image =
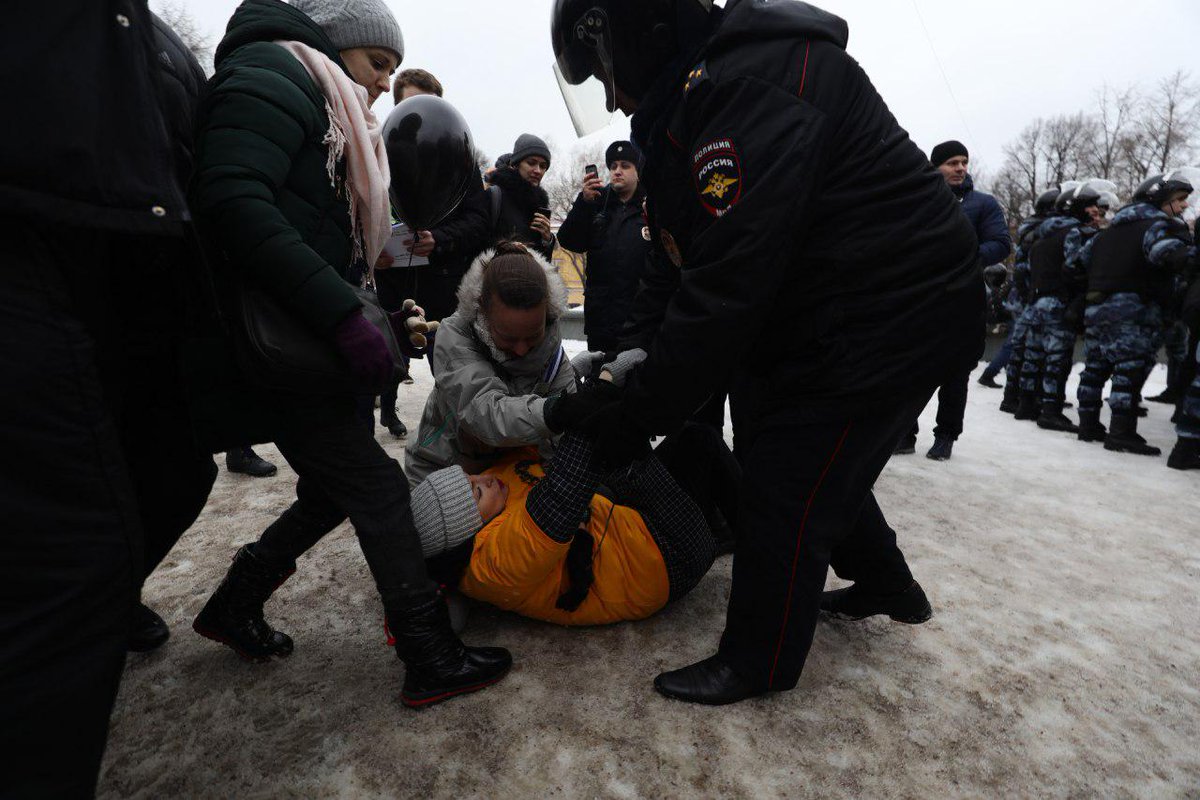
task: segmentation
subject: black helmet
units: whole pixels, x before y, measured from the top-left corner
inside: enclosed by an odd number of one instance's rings
[[[1036,200],[1034,210],[1035,214],[1040,215],[1046,215],[1052,212],[1055,208],[1055,202],[1059,199],[1061,192],[1057,190],[1049,190],[1039,195]]]
[[[1174,171],[1163,175],[1156,175],[1149,178],[1140,185],[1134,195],[1135,202],[1147,203],[1157,207],[1162,205],[1178,192],[1184,192],[1190,195],[1194,190],[1192,183],[1179,171]]]
[[[554,0],[551,22],[551,35],[556,60],[555,71],[578,134],[582,136],[605,125],[617,107],[617,91],[635,102],[640,102],[665,66],[680,53],[681,49],[705,30],[713,5],[712,0]],[[586,86],[593,77],[603,86],[604,98],[600,98],[598,89],[579,91],[576,87]]]
[[[1063,214],[1086,222],[1091,218],[1087,211],[1088,208],[1097,206],[1100,202],[1102,197],[1101,191],[1085,183],[1061,194],[1056,203],[1056,210]]]

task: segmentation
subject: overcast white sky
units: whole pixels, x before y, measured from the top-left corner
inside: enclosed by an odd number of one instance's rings
[[[1003,161],[1001,147],[1033,118],[1089,108],[1100,85],[1151,84],[1182,66],[1200,76],[1200,5],[1194,0],[932,0],[827,0],[816,4],[849,20],[849,52],[860,61],[902,124],[925,152],[943,139],[960,138],[971,149],[973,158],[993,173]],[[577,141],[550,68],[553,58],[548,34],[551,0],[387,0],[403,29],[408,50],[403,67],[424,67],[444,83],[447,98],[468,118],[478,146],[492,158],[509,150],[518,134],[528,131],[547,137],[557,153],[568,154]],[[240,0],[181,0],[216,41]],[[593,137],[606,142],[628,136],[628,124],[622,117],[617,124]],[[935,60],[930,38],[945,69],[958,109]],[[375,110],[384,116],[392,103],[390,95],[382,97]]]

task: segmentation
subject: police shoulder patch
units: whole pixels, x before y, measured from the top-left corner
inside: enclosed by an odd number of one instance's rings
[[[702,146],[692,155],[693,175],[700,202],[707,212],[715,217],[721,217],[741,200],[744,180],[740,160],[736,148],[730,139],[717,139]]]

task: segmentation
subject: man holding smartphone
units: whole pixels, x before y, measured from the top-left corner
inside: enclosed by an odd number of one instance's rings
[[[619,141],[611,144],[606,153],[609,181],[608,187],[602,183],[596,165],[589,165],[585,171],[580,194],[559,231],[559,242],[564,248],[587,255],[585,286],[585,333],[590,351],[606,352],[618,349],[618,337],[631,308],[642,266],[648,253],[649,243],[645,237],[642,204],[644,193],[638,177],[643,155],[630,141]]]

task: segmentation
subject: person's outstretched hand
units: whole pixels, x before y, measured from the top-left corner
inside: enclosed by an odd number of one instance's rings
[[[384,389],[392,377],[396,367],[383,334],[363,317],[361,310],[357,310],[336,326],[333,337],[335,345],[342,358],[347,362],[356,381],[365,389],[376,392]]]

